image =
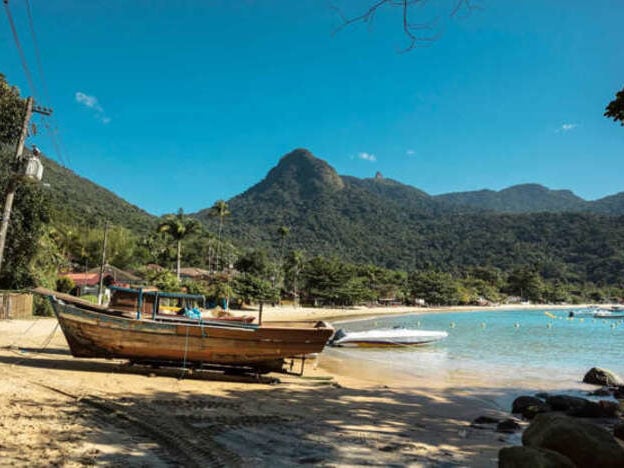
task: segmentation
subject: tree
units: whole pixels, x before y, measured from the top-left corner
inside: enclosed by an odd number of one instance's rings
[[[209,211],[210,215],[219,218],[218,239],[216,254],[216,263],[215,267],[216,271],[219,271],[219,255],[221,251],[221,236],[224,218],[230,215],[231,213],[228,208],[227,202],[223,200],[217,200],[214,204]]]
[[[5,260],[0,276],[0,288],[15,289],[35,286],[42,277],[35,267],[42,264],[36,261],[41,239],[46,232],[45,225],[49,222],[50,212],[48,199],[39,184],[28,181],[18,184],[5,247]],[[9,85],[4,76],[0,73],[0,193],[5,193],[14,176],[12,165],[14,160],[15,145],[22,129],[25,107],[17,88]],[[48,270],[49,262],[45,263]]]
[[[437,14],[418,22],[414,22],[410,19],[414,10],[423,8],[428,0],[377,0],[369,6],[367,10],[354,16],[345,16],[340,8],[334,7],[334,9],[340,16],[342,23],[335,31],[335,33],[353,24],[358,23],[372,24],[378,11],[386,7],[400,9],[403,33],[408,38],[408,45],[402,52],[406,52],[411,50],[420,44],[426,44],[436,40],[438,35],[435,32],[435,24],[437,20]],[[448,15],[452,17],[457,15],[461,12],[469,13],[480,8],[470,0],[453,0],[453,4]]]
[[[279,293],[276,288],[273,287],[270,282],[251,274],[244,273],[235,278],[233,284],[233,291],[243,302],[248,303],[252,301],[258,301],[262,302],[267,301],[274,302],[279,299]]]
[[[8,84],[4,75],[0,72],[0,144],[14,145],[19,137],[22,129],[25,109],[24,100],[20,98],[20,94],[18,88]]]
[[[604,114],[605,117],[612,118],[615,122],[620,121],[621,125],[624,126],[624,88],[617,93],[615,99],[609,103]]]
[[[181,207],[176,215],[170,214],[165,216],[158,226],[156,231],[166,233],[176,242],[177,252],[176,273],[178,281],[180,278],[181,246],[181,242],[190,234],[198,230],[200,226],[198,222],[194,219],[184,215],[183,209]]]
[[[286,259],[285,268],[285,286],[287,287],[291,286],[295,304],[298,304],[299,293],[298,288],[298,281],[304,265],[304,252],[300,250],[293,250]]]
[[[527,266],[524,266],[517,268],[509,275],[508,282],[508,292],[515,294],[521,297],[534,302],[538,302],[543,299],[544,285],[542,278],[535,268]]]
[[[423,299],[429,304],[440,305],[456,305],[460,303],[462,298],[459,284],[450,274],[446,273],[431,271],[423,271],[410,274],[409,280],[410,291],[414,298]]]

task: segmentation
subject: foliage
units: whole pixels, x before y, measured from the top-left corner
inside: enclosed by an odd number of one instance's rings
[[[279,291],[272,286],[271,282],[250,274],[241,274],[234,279],[232,288],[235,295],[241,299],[244,303],[259,302],[261,301],[266,302],[277,302],[279,299]]]
[[[173,292],[181,290],[181,285],[175,273],[170,270],[164,269],[153,269],[145,268],[140,271],[142,276],[146,279],[149,284],[159,289],[159,290]]]
[[[267,251],[269,258],[280,259],[281,238],[274,234],[282,226],[291,226],[288,249],[305,250],[312,256],[336,257],[346,262],[376,265],[394,270],[435,270],[455,274],[459,279],[464,271],[480,267],[496,269],[502,276],[523,265],[535,265],[546,280],[578,283],[619,284],[624,280],[621,267],[624,256],[624,217],[588,213],[553,212],[559,210],[599,210],[609,214],[624,213],[624,195],[598,205],[582,203],[575,205],[575,197],[566,191],[549,191],[543,187],[528,185],[505,191],[506,204],[499,209],[529,207],[550,212],[530,213],[503,213],[452,203],[389,179],[360,179],[338,176],[328,164],[301,150],[285,156],[262,182],[229,201],[232,213],[228,229],[229,236],[239,245]],[[196,215],[211,228],[217,225],[203,210]],[[493,284],[498,291],[501,284]]]
[[[213,217],[217,217],[219,219],[218,232],[218,243],[216,247],[216,255],[215,270],[219,271],[219,261],[221,254],[221,237],[224,219],[225,217],[230,215],[231,213],[228,208],[228,204],[223,200],[217,200],[214,204],[209,210],[209,215]]]
[[[20,96],[19,89],[7,83],[5,75],[0,72],[0,144],[15,145],[22,130],[25,110],[25,102]]]
[[[31,287],[37,285],[37,272],[33,267],[33,263],[38,253],[40,240],[45,230],[45,226],[49,219],[49,205],[40,185],[27,181],[18,185],[15,195],[14,204],[7,236],[4,260],[0,274],[0,287],[8,289],[15,289]],[[10,176],[8,165],[10,154],[0,150],[0,193],[5,193]]]
[[[176,215],[170,214],[163,217],[157,227],[158,232],[166,233],[168,235],[175,241],[177,248],[176,259],[177,257],[176,268],[177,278],[180,279],[181,249],[181,242],[190,234],[200,229],[199,223],[194,219],[184,215],[184,211],[181,207]]]
[[[235,264],[235,268],[241,272],[250,274],[262,278],[268,279],[268,278],[273,270],[273,266],[268,257],[266,250],[251,250],[240,256]]]
[[[88,227],[103,224],[103,220],[108,220],[112,225],[121,226],[138,234],[144,234],[153,231],[157,218],[149,214],[136,206],[129,203],[108,190],[78,175],[71,170],[60,165],[48,158],[40,156],[44,167],[43,181],[45,192],[51,207],[51,218],[56,226]]]
[[[624,127],[624,88],[616,93],[616,98],[607,105],[604,115],[609,118],[612,118],[615,122],[619,121]]]
[[[75,285],[74,281],[70,278],[66,276],[60,276],[56,281],[55,290],[60,292],[63,293],[70,293],[75,287]]]
[[[104,233],[104,227],[94,228],[58,225],[51,229],[51,235],[54,240],[67,264],[78,265],[84,269],[101,264]],[[106,255],[106,262],[123,269],[142,262],[145,252],[140,250],[137,236],[127,229],[120,226],[110,226],[108,233]]]
[[[428,305],[456,305],[462,303],[462,294],[459,283],[448,273],[433,271],[418,271],[411,273],[408,280],[411,295],[416,299],[424,299]]]
[[[539,302],[542,300],[544,292],[544,286],[542,278],[536,269],[528,266],[523,266],[513,270],[509,276],[508,280],[507,291],[511,294],[516,295],[533,302]]]

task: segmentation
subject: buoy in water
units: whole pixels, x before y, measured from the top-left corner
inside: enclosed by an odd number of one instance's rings
[[[520,328],[520,324],[519,323],[515,323],[514,326],[516,328]]]
[[[486,327],[486,323],[484,322],[482,323],[481,324],[481,328],[485,329]]]
[[[548,323],[547,326],[547,328],[551,329],[552,327],[552,323]]]
[[[455,328],[456,324],[453,322],[452,321],[449,325],[450,328]]]

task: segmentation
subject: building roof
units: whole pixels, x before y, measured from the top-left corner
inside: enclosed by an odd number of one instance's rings
[[[180,268],[180,277],[197,278],[206,277],[210,275],[210,272],[206,270],[194,267],[187,267],[183,268]]]
[[[114,266],[108,264],[104,266],[103,272],[104,276],[111,276],[115,282],[130,283],[139,283],[143,282],[143,279],[129,272],[120,269]],[[100,266],[87,271],[87,273],[94,274],[99,278]]]
[[[99,271],[96,273],[67,273],[61,276],[69,277],[73,281],[75,285],[80,286],[91,286],[99,284]]]

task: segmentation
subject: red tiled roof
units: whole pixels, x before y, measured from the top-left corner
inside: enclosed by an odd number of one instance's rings
[[[71,279],[72,279],[77,286],[81,286],[88,285],[88,286],[97,285],[99,282],[99,273],[69,273],[62,275]]]

